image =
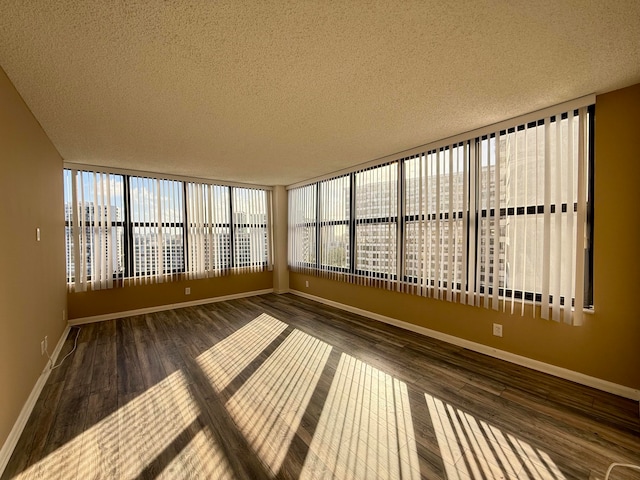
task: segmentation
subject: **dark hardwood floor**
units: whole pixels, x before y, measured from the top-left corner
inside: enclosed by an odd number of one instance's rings
[[[24,478],[86,479],[171,478],[252,479],[275,478],[391,478],[464,479],[521,478],[546,479],[602,479],[610,462],[640,463],[640,426],[637,403],[482,355],[295,296],[273,294],[86,325],[80,329],[76,351],[51,374],[1,479]],[[616,470],[610,479],[640,478],[640,471]],[[78,328],[72,328],[59,358],[72,349]]]

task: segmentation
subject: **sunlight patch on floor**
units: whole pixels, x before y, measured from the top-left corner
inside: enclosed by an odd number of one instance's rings
[[[260,458],[275,472],[279,470],[324,368],[332,348],[330,345],[298,330],[294,330],[238,390],[229,400],[226,405],[228,411],[249,443]]]
[[[200,430],[184,449],[180,451],[157,478],[163,480],[170,480],[190,478],[214,479],[219,480],[232,480],[236,478],[224,454],[217,445],[208,428]]]
[[[307,479],[330,477],[344,478],[407,479],[420,479],[420,473],[407,387],[405,383],[343,352],[318,424],[300,478]]]
[[[448,479],[453,480],[463,480],[479,478],[488,479],[518,478],[539,479],[552,479],[561,480],[565,477],[547,453],[539,449],[534,448],[526,442],[509,433],[505,433],[498,428],[460,409],[448,404],[437,398],[425,393],[425,397]]]
[[[189,392],[185,378],[181,371],[177,371],[133,399],[125,405],[89,428],[20,474],[17,478],[63,478],[67,479],[104,478],[134,478],[148,468],[154,469],[153,463],[199,415],[199,410]]]
[[[198,356],[197,360],[198,364],[207,377],[210,383],[218,393],[224,390],[239,373],[245,368],[274,340],[287,328],[286,324],[264,313]]]

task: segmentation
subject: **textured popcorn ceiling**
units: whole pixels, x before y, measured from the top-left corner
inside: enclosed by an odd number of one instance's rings
[[[0,5],[0,66],[4,69],[66,161],[262,184],[288,184],[374,159],[584,95],[603,92],[640,82],[640,0],[454,1],[379,1],[369,0],[265,2],[257,1],[47,1],[1,0]]]

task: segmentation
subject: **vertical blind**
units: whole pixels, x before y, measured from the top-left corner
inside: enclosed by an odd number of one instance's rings
[[[468,183],[469,161],[469,142],[459,145],[454,145],[416,155],[404,160],[405,184],[405,226],[404,230],[405,252],[405,279],[411,292],[420,295],[453,301],[456,291],[462,290],[467,281],[466,274],[466,257],[469,236],[467,231],[469,206]],[[462,294],[460,301],[466,303],[466,297]]]
[[[316,271],[317,265],[316,249],[317,215],[317,184],[312,184],[288,191],[288,258],[289,267],[295,271],[310,274]]]
[[[75,291],[171,281],[180,278],[202,278],[230,273],[253,272],[269,268],[271,262],[270,239],[270,192],[264,189],[236,187],[87,170],[65,169],[64,174],[65,217],[68,290]]]
[[[128,258],[132,259],[132,271],[128,278],[131,284],[143,284],[173,280],[184,268],[184,203],[182,182],[144,177],[130,177],[130,196],[131,240],[128,244]]]
[[[229,207],[229,188],[225,186],[191,182],[187,184],[188,228],[189,261],[188,278],[202,278],[222,275],[231,264],[230,258],[231,252]]]
[[[400,290],[412,294],[524,314],[526,303],[537,302],[542,318],[581,324],[585,299],[585,261],[589,247],[587,218],[589,170],[589,112],[586,106],[554,112],[536,120],[517,121],[493,130],[485,129],[481,135],[418,152],[393,162],[377,165],[289,190],[289,264],[292,271],[333,276],[350,282]]]
[[[121,275],[124,269],[122,246],[124,237],[124,219],[123,180],[122,176],[101,172],[74,172],[65,169],[64,176],[65,216],[65,229],[67,264],[67,285],[73,285],[75,291],[85,291],[90,281],[94,289],[112,288],[114,277]]]
[[[379,288],[392,289],[397,287],[396,279],[398,260],[396,244],[398,236],[397,228],[398,206],[398,161],[393,163],[369,168],[355,172],[355,201],[354,205],[355,235],[355,267],[356,279],[361,283],[375,286]]]
[[[270,231],[267,227],[267,221],[269,208],[267,192],[263,190],[244,188],[232,188],[233,233],[232,242],[234,246],[234,267],[236,271],[245,272],[252,272],[261,270],[270,262],[269,237]]]

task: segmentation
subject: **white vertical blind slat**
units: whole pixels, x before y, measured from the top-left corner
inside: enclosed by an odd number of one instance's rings
[[[485,155],[486,167],[486,175],[484,183],[485,192],[485,201],[483,207],[484,211],[486,212],[484,218],[484,253],[483,257],[484,279],[483,286],[484,284],[484,296],[483,304],[485,308],[489,308],[489,288],[490,284],[489,280],[490,276],[490,250],[489,246],[490,232],[490,213],[491,203],[490,199],[491,185],[491,139],[487,137],[487,146]]]
[[[454,247],[454,243],[453,194],[453,190],[454,186],[453,181],[453,155],[454,147],[452,144],[448,150],[448,167],[449,165],[448,174],[448,236],[447,277],[447,301],[452,301],[454,274],[453,251]]]
[[[479,284],[478,280],[479,276],[478,260],[476,254],[478,247],[478,205],[477,201],[478,195],[478,180],[479,176],[477,171],[478,163],[478,150],[476,141],[472,140],[469,145],[470,151],[469,155],[470,169],[470,179],[469,226],[469,257],[468,261],[469,269],[469,292],[468,303],[476,307],[479,301],[477,288]]]
[[[500,165],[501,161],[500,142],[501,144],[500,132],[496,132],[495,143],[495,161],[494,214],[493,219],[494,225],[492,238],[493,240],[492,250],[493,264],[492,308],[497,311],[499,307],[498,296],[499,298],[500,276],[501,271],[500,260],[501,218],[500,214],[501,200],[501,172]]]
[[[565,185],[567,209],[565,230],[568,236],[573,235],[574,228],[574,217],[573,213],[574,198],[576,190],[573,182],[574,176],[574,164],[576,156],[574,154],[574,116],[573,112],[568,112],[567,125],[567,147],[566,151],[567,161],[567,166],[566,185]],[[571,306],[571,300],[575,294],[573,288],[575,281],[575,273],[576,269],[575,260],[575,256],[571,259],[572,267],[569,272],[565,272],[563,280],[563,290],[565,298],[564,307],[564,322],[571,324],[573,320],[573,314]]]
[[[467,265],[468,226],[469,197],[468,186],[468,143],[464,141],[462,152],[462,200],[462,244],[461,249],[462,253],[461,264],[462,271],[461,272],[460,285],[461,285],[459,298],[462,304],[467,304],[468,281],[468,277],[466,273]]]
[[[88,274],[87,269],[88,266],[87,261],[87,230],[89,226],[88,222],[91,218],[87,209],[87,205],[85,199],[84,175],[81,171],[79,175],[80,189],[79,187],[80,209],[79,213],[80,221],[80,234],[81,238],[79,243],[80,247],[79,253],[80,275],[81,291],[85,291],[87,287]]]
[[[101,289],[101,259],[100,259],[98,243],[101,239],[100,225],[102,223],[100,215],[101,205],[98,198],[98,179],[96,172],[92,172],[91,177],[92,178],[93,194],[91,201],[92,213],[92,218],[89,220],[92,221],[91,235],[89,236],[91,264],[91,285],[96,289]]]
[[[430,268],[431,264],[430,239],[431,241],[431,220],[430,216],[432,212],[430,198],[430,191],[431,161],[429,152],[424,152],[424,172],[421,180],[424,190],[423,202],[424,214],[424,224],[422,229],[423,235],[422,243],[419,247],[424,251],[423,264],[423,270],[422,281],[425,288],[424,297],[431,297],[430,281],[432,277]]]
[[[517,130],[513,136],[514,147],[512,156],[513,160],[512,162],[514,171],[513,180],[513,196],[511,206],[515,209],[517,208],[519,188],[519,166],[521,161],[519,149]],[[511,264],[515,266],[517,259],[517,250],[520,236],[518,233],[518,225],[517,212],[514,211],[514,214],[510,220],[513,226],[513,239],[511,251]],[[510,313],[514,313],[516,300],[515,295],[516,285],[515,278],[516,274],[514,271],[514,284],[511,289],[510,296]],[[524,290],[524,286],[526,275],[526,269],[523,267],[521,280]],[[524,307],[524,291],[521,300]],[[523,261],[526,261],[526,255],[523,255]]]
[[[71,170],[71,182],[72,192],[71,197],[72,227],[74,258],[74,291],[79,292],[84,291],[84,284],[82,281],[81,272],[83,261],[80,255],[80,248],[82,236],[81,233],[83,227],[83,223],[79,214],[79,208],[82,208],[82,203],[78,191],[78,183],[81,182],[80,177],[81,174],[75,170]]]
[[[440,182],[441,162],[441,150],[439,149],[436,154],[436,169],[435,173],[436,179],[436,189],[435,210],[436,218],[435,229],[436,227],[435,236],[436,241],[435,246],[435,269],[434,273],[435,291],[436,298],[441,299],[441,289],[442,287],[440,279],[440,271],[441,261],[440,256],[441,234],[440,230],[441,218]]]
[[[543,259],[549,259],[551,250],[551,236],[550,232],[551,220],[550,210],[551,202],[551,154],[550,141],[549,118],[544,118],[545,134],[544,171],[544,206],[543,247]],[[542,277],[542,282],[541,317],[544,319],[549,319],[550,268],[550,262],[543,260]]]
[[[530,227],[527,215],[527,210],[526,208],[523,216],[524,234],[522,239],[523,247],[523,251],[527,253],[527,245],[529,238],[533,233]],[[524,316],[525,306],[525,296],[526,284],[524,276],[527,269],[526,262],[527,256],[526,254],[522,256],[522,261],[521,268],[523,272],[522,289],[523,291],[521,303],[521,316]],[[528,178],[529,168],[525,167],[523,172],[524,194],[524,203],[528,202],[529,194],[528,190],[529,182],[529,176]],[[524,157],[528,165],[529,128],[524,133]],[[535,268],[535,261],[534,264],[533,268]]]
[[[583,321],[584,289],[585,252],[586,220],[586,182],[587,142],[587,123],[586,119],[587,113],[586,108],[582,107],[579,111],[578,138],[578,157],[577,180],[577,216],[576,214],[577,229],[575,249],[576,264],[575,273],[575,304],[574,313],[572,321],[572,325],[582,325]],[[564,307],[570,309],[570,303]]]
[[[113,268],[113,260],[116,253],[115,248],[116,242],[113,233],[113,229],[111,225],[112,214],[116,213],[111,211],[111,176],[108,174],[104,174],[103,186],[106,196],[105,200],[107,212],[106,224],[107,232],[107,242],[106,244],[107,248],[103,257],[105,262],[106,272],[106,288],[113,288],[113,277],[114,273]],[[109,249],[113,249],[115,251],[109,251]],[[118,220],[115,217],[114,220]]]
[[[555,175],[552,175],[555,185],[555,208],[554,221],[555,225],[553,238],[554,256],[557,265],[553,270],[553,288],[551,292],[553,298],[552,311],[552,319],[556,321],[560,321],[561,310],[560,307],[560,298],[562,293],[561,276],[562,268],[560,267],[562,264],[562,216],[561,209],[563,197],[562,192],[562,141],[561,122],[560,115],[557,114],[555,124]]]

